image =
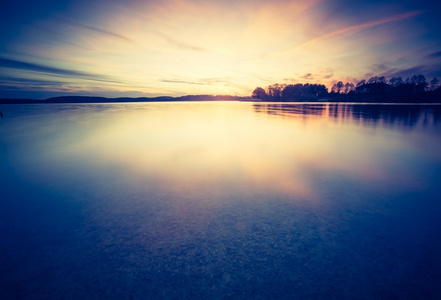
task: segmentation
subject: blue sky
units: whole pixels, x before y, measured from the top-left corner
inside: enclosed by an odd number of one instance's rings
[[[112,97],[127,96],[147,96],[197,94],[223,94],[250,95],[255,86],[265,86],[275,83],[323,83],[329,87],[338,80],[355,82],[371,76],[404,77],[422,73],[429,79],[441,76],[441,36],[439,12],[441,8],[440,1],[380,1],[312,0],[306,1],[290,0],[220,1],[183,0],[143,1],[134,0],[124,1],[92,1],[12,1],[3,7],[0,13],[0,97],[44,99],[51,96],[68,95],[96,95]]]

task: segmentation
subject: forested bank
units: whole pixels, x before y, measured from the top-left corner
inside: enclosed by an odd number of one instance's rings
[[[362,80],[355,84],[351,82],[336,82],[332,87],[330,92],[325,85],[319,84],[274,84],[264,88],[259,87],[255,88],[252,94],[252,99],[259,99],[263,101],[288,102],[289,101],[319,101],[342,102],[441,102],[441,87],[440,82],[437,78],[433,78],[429,83],[423,75],[416,75],[404,80],[400,77],[393,77],[388,80],[383,76],[379,77],[375,76],[367,80]]]

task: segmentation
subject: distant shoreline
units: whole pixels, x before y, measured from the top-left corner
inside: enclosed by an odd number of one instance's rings
[[[373,104],[377,103],[388,104],[441,104],[441,100],[435,101],[391,101],[387,99],[383,99],[382,101],[354,101],[354,99],[323,99],[304,101],[263,101],[259,99],[255,99],[242,97],[228,98],[217,98],[215,99],[208,97],[195,98],[187,96],[179,97],[166,97],[144,98],[114,98],[77,96],[75,97],[62,97],[50,98],[45,100],[25,99],[0,99],[0,104],[62,104],[64,103],[69,104],[94,103],[92,104],[103,103],[139,103],[162,102],[200,102],[205,101],[209,102],[224,101],[240,102],[269,103],[281,103],[279,104],[288,103],[334,103]]]
[[[249,97],[232,96],[224,95],[186,95],[188,96],[172,97],[168,96],[152,97],[141,97],[135,98],[127,97],[109,98],[105,97],[83,96],[66,96],[54,97],[42,100],[30,99],[22,99],[0,98],[0,104],[33,104],[56,103],[132,103],[155,102],[169,102],[192,101],[251,101],[255,102],[256,100]]]
[[[114,98],[85,96],[65,96],[49,98],[44,100],[26,99],[20,99],[0,98],[0,104],[57,104],[70,103],[74,104],[89,103],[138,103],[161,102],[199,102],[206,101],[210,102],[223,101],[246,102],[251,102],[260,103],[264,102],[271,103],[345,103],[364,104],[373,104],[377,103],[390,104],[441,104],[441,99],[435,98],[428,99],[427,97],[421,97],[421,101],[417,101],[418,97],[410,99],[406,98],[401,99],[385,97],[356,97],[348,95],[338,95],[338,96],[313,99],[282,101],[267,101],[248,97],[215,95],[186,95],[188,96],[173,97],[165,96],[148,98],[148,97],[133,98],[127,97]]]

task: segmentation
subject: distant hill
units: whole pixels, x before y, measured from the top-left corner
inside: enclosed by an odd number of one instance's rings
[[[54,97],[43,100],[23,99],[0,99],[0,104],[25,104],[48,103],[113,103],[136,102],[157,102],[180,101],[234,101],[249,100],[249,97],[243,97],[227,95],[185,95],[187,96],[173,97],[166,96],[156,97],[144,97],[134,98],[126,97],[110,98],[104,97],[82,96],[66,96]]]
[[[54,97],[41,101],[43,103],[104,103],[127,102],[141,102],[164,101],[170,101],[174,98],[170,97],[161,97],[149,98],[145,97],[135,98],[126,97],[112,98],[101,97],[81,96],[61,96],[59,97]]]

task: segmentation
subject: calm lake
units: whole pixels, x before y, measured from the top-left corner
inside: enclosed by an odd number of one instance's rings
[[[170,102],[164,103],[0,105],[4,117],[0,121],[0,298],[103,299],[218,298],[411,299],[441,299],[441,105],[289,104],[238,102]]]

